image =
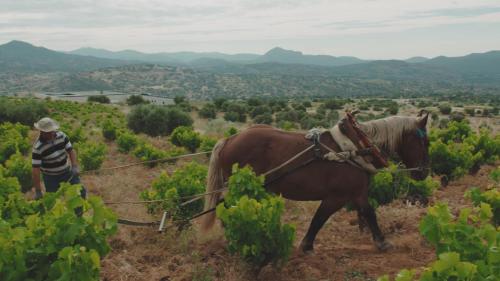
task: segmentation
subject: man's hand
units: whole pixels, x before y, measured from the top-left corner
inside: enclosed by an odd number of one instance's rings
[[[40,189],[36,189],[35,187],[35,191],[34,200],[37,200],[43,197],[43,194],[41,190]]]
[[[80,172],[79,167],[76,165],[72,166],[72,169],[71,169],[73,176],[79,176]]]

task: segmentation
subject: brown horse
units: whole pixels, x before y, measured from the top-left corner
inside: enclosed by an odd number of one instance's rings
[[[288,199],[302,201],[322,201],[301,244],[302,251],[312,251],[315,237],[328,218],[347,203],[351,203],[356,207],[359,217],[367,223],[376,246],[381,250],[387,250],[390,246],[379,229],[374,209],[368,204],[368,191],[370,174],[364,170],[344,162],[329,161],[318,158],[304,166],[296,166],[314,157],[312,149],[278,171],[278,177],[273,176],[273,181],[265,185],[268,191],[279,194]],[[313,144],[301,133],[287,132],[264,125],[257,125],[224,140],[219,141],[213,150],[209,165],[207,193],[222,187],[230,175],[232,164],[237,163],[241,166],[250,165],[257,174],[262,174],[282,164]],[[407,117],[397,116],[361,123],[360,126],[374,144],[387,154],[398,157],[408,168],[428,166],[428,144],[426,133],[427,115],[416,117]],[[215,207],[221,196],[218,192],[206,197],[205,211]],[[330,134],[321,134],[320,142],[337,151],[338,147]],[[209,229],[215,221],[215,213],[207,214],[203,223],[204,229]],[[419,180],[424,179],[428,173],[427,169],[412,171],[412,178]],[[328,153],[325,148],[321,154]],[[285,172],[294,167],[293,171]]]

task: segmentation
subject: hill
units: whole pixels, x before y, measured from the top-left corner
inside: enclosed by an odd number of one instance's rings
[[[475,53],[460,57],[450,57],[440,56],[424,62],[424,64],[444,69],[447,71],[456,73],[461,75],[464,80],[474,83],[481,83],[493,85],[496,85],[500,83],[500,51],[492,51],[484,53]]]
[[[0,46],[0,72],[74,72],[94,70],[105,67],[120,66],[131,62],[82,56],[67,54],[51,50],[41,47],[37,47],[25,42],[19,41],[12,41]]]
[[[68,53],[72,54],[90,56],[113,59],[127,60],[131,60],[150,63],[163,63],[177,65],[185,65],[192,64],[196,65],[197,60],[210,59],[222,60],[229,62],[244,62],[253,60],[259,56],[254,54],[236,54],[232,55],[215,52],[204,52],[200,53],[192,52],[175,52],[169,53],[165,52],[148,54],[132,50],[115,51],[115,52],[103,49],[87,48],[81,48]]]
[[[151,93],[168,96],[183,95],[201,98],[220,96],[242,97],[255,95],[268,96],[303,96],[416,95],[455,91],[473,91],[496,93],[500,87],[500,51],[495,51],[458,57],[439,57],[427,60],[423,58],[414,58],[406,60],[385,60],[363,61],[358,58],[306,55],[299,52],[276,48],[257,58],[251,54],[228,55],[219,53],[197,53],[187,52],[146,54],[129,50],[117,52],[91,48],[79,49],[80,55],[58,52],[19,41],[13,41],[0,47],[0,92],[43,91],[113,90],[135,93]],[[156,63],[143,63],[149,60]]]
[[[429,60],[429,58],[419,56],[415,56],[405,60],[405,62],[412,63],[419,63],[424,62]]]
[[[257,59],[257,62],[274,62],[288,64],[303,64],[308,65],[331,66],[340,66],[345,65],[356,64],[366,62],[360,59],[353,57],[337,57],[326,55],[305,55],[301,52],[288,50],[278,47],[272,49]]]

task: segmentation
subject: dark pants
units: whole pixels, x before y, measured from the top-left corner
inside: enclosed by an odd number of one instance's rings
[[[79,176],[75,175],[70,170],[60,175],[43,175],[43,179],[46,191],[47,192],[56,192],[60,187],[61,183],[67,182],[73,185],[76,184],[81,184]],[[81,193],[81,197],[85,199],[87,194],[85,187],[82,184]],[[77,207],[75,211],[77,215],[81,216],[83,211],[81,207]]]

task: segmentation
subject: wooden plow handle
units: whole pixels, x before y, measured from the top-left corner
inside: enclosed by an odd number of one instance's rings
[[[346,115],[348,119],[349,122],[351,123],[362,143],[366,148],[370,148],[372,154],[384,167],[388,167],[388,163],[387,161],[383,156],[380,150],[376,146],[372,144],[368,137],[361,129],[357,121],[354,116],[354,114],[349,111],[346,111]]]

